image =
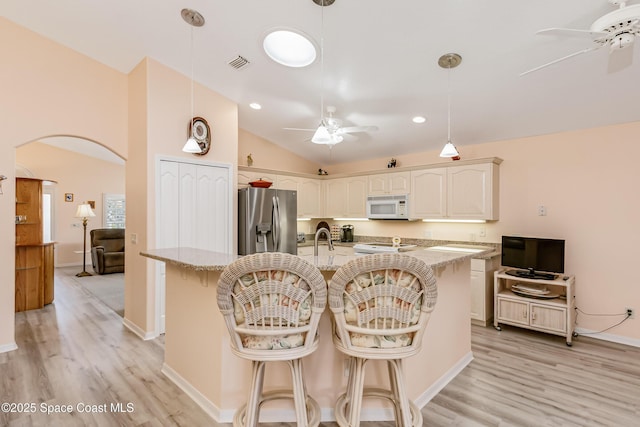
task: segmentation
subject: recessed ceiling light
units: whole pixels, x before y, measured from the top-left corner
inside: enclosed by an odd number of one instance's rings
[[[300,32],[293,30],[278,29],[270,32],[265,36],[263,43],[263,47],[268,56],[276,62],[289,67],[304,67],[309,65],[315,61],[316,57],[316,49],[314,45],[307,36]]]
[[[413,122],[419,124],[424,123],[426,122],[426,118],[422,116],[416,116],[412,118],[412,120]]]
[[[250,108],[254,109],[255,110],[260,110],[262,107],[259,103],[253,102],[249,104]]]

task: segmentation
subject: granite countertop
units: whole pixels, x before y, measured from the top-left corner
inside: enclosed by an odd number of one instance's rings
[[[221,271],[229,264],[242,256],[233,255],[193,248],[164,248],[141,251],[139,255],[188,269],[199,271]],[[486,254],[484,253],[474,254],[464,253],[427,251],[420,248],[402,253],[419,258],[433,268],[441,267],[470,258],[477,258]],[[357,257],[356,255],[347,256],[343,255],[319,256],[300,256],[317,266],[322,271],[334,271],[347,262]]]

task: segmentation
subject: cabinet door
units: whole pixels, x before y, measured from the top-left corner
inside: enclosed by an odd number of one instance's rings
[[[529,303],[502,298],[498,298],[498,320],[506,321],[525,325],[529,324]]]
[[[566,322],[566,309],[559,307],[555,307],[531,303],[531,315],[530,324],[535,327],[547,330],[562,333],[567,333]]]
[[[471,311],[470,315],[471,319],[479,321],[485,321],[486,315],[484,308],[485,308],[485,301],[484,299],[485,293],[484,272],[476,271],[472,270],[471,273],[470,287],[471,295]]]
[[[448,168],[447,191],[448,217],[459,219],[497,219],[497,212],[493,212],[494,201],[493,197],[497,197],[497,192],[493,195],[493,164],[479,164],[475,165],[458,166]]]
[[[250,182],[261,179],[272,182],[276,185],[277,177],[275,174],[272,174],[255,171],[238,171],[238,188],[244,188],[248,187]]]
[[[298,217],[311,218],[320,218],[324,217],[322,184],[321,180],[302,178],[298,186]]]
[[[346,178],[347,197],[346,204],[346,216],[350,218],[366,218],[366,206],[367,184],[367,176],[362,176],[360,177],[356,177]]]
[[[386,175],[382,174],[378,174],[376,175],[370,175],[368,178],[368,195],[381,195],[388,194],[389,191],[388,186],[388,181]]]
[[[368,176],[368,194],[371,195],[400,194],[410,194],[411,186],[411,177],[410,172],[395,172],[393,173],[388,173],[372,175]]]
[[[286,190],[293,190],[298,191],[299,179],[298,177],[278,175],[274,185],[274,188]]]
[[[347,211],[349,195],[347,179],[343,178],[333,179],[324,181],[325,193],[326,199],[325,212],[326,216],[331,218],[340,217],[347,217]]]
[[[410,217],[413,219],[430,219],[445,218],[447,214],[446,203],[447,168],[436,168],[434,169],[411,171],[411,188],[413,189],[410,207]]]

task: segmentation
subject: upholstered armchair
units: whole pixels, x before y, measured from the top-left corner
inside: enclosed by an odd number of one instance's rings
[[[103,274],[124,272],[124,267],[125,259],[124,255],[125,245],[124,239],[125,239],[124,229],[95,229],[90,231],[92,265],[96,274]]]

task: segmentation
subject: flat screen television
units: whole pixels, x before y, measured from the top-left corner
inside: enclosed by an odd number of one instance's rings
[[[507,273],[518,277],[552,280],[555,279],[557,273],[564,274],[564,264],[565,240],[541,238],[510,236],[502,236],[501,264],[505,267],[512,267],[517,269],[507,271]]]

